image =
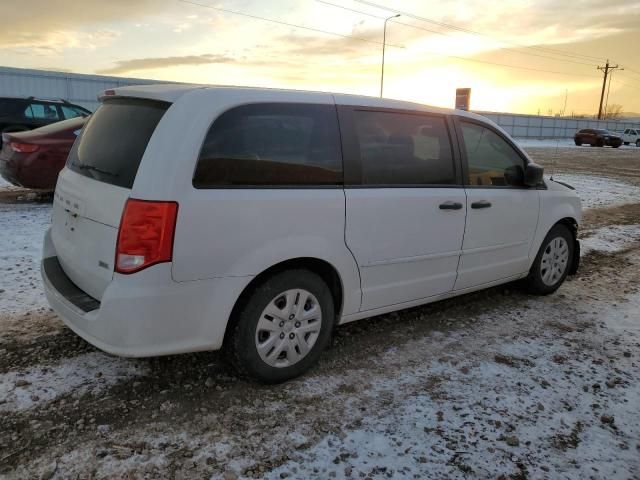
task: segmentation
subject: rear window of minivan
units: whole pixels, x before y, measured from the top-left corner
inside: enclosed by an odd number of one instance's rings
[[[67,167],[80,174],[99,181],[126,188],[132,188],[141,160],[151,136],[170,104],[158,101],[126,98],[107,99],[90,118],[70,152],[67,162]]]
[[[204,140],[193,179],[193,187],[202,189],[231,187],[272,186],[324,186],[339,185],[343,182],[342,162],[336,110],[333,105],[281,103],[258,103],[239,106],[226,111],[215,120]]]

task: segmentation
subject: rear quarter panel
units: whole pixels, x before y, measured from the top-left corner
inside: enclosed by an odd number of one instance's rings
[[[143,158],[132,191],[132,198],[178,201],[179,206],[174,245],[172,275],[175,281],[184,282],[226,277],[252,277],[283,261],[303,257],[317,258],[332,264],[341,278],[344,291],[343,314],[358,312],[361,300],[359,274],[356,263],[346,246],[344,238],[345,200],[343,188],[256,188],[194,189],[192,180],[201,146],[211,124],[221,113],[235,106],[257,102],[293,102],[333,104],[333,97],[328,94],[234,89],[226,91],[222,89],[214,94],[197,89],[184,95],[170,107],[153,134]]]

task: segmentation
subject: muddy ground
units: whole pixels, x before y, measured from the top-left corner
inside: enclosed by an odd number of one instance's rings
[[[581,271],[552,296],[532,297],[513,284],[338,327],[334,341],[318,366],[302,378],[279,386],[263,386],[236,377],[217,352],[138,360],[122,359],[101,353],[69,331],[53,313],[39,310],[0,316],[0,406],[0,478],[454,478],[640,478],[640,230],[620,248],[606,252],[593,250],[583,257]],[[640,149],[529,149],[535,161],[564,174],[595,174],[615,178],[640,186]],[[640,226],[640,202],[586,211],[583,228],[587,235],[612,225]]]

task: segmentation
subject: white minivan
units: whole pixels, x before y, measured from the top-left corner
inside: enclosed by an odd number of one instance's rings
[[[339,94],[250,88],[157,85],[125,87],[103,92],[99,106],[78,137],[56,187],[51,228],[46,232],[41,272],[50,305],[73,331],[100,349],[122,356],[149,356],[222,349],[240,372],[265,382],[279,382],[303,373],[317,360],[336,325],[434,301],[523,278],[534,293],[550,294],[578,267],[579,245],[576,237],[581,215],[580,200],[571,187],[542,178],[542,170],[497,126],[482,116],[405,102]]]

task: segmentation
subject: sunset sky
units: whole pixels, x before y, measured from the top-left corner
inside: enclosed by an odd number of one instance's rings
[[[199,83],[247,85],[304,89],[379,95],[383,19],[400,12],[402,16],[388,23],[385,80],[385,96],[452,108],[456,87],[472,87],[472,109],[526,113],[561,111],[567,94],[566,112],[596,114],[603,75],[595,68],[608,58],[626,70],[613,73],[608,104],[620,104],[626,112],[640,112],[640,1],[624,0],[595,1],[519,0],[491,1],[365,0],[174,0],[3,0],[0,36],[0,65]],[[228,10],[282,22],[277,23],[235,14]]]

